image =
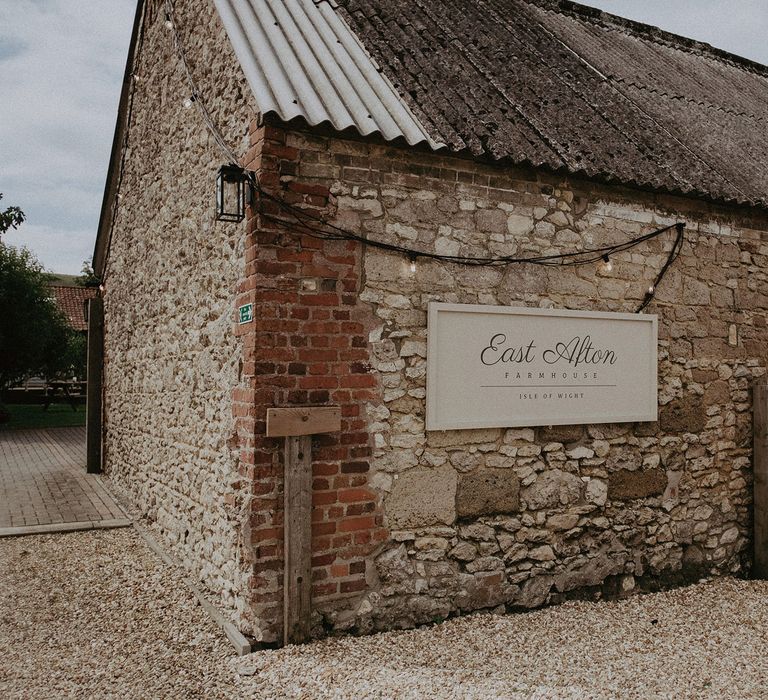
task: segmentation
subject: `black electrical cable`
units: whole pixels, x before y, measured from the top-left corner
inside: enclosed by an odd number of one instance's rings
[[[526,257],[505,256],[493,257],[477,257],[449,255],[417,250],[403,246],[373,239],[345,230],[309,213],[305,210],[286,203],[261,189],[260,194],[264,198],[274,202],[284,211],[292,215],[306,229],[309,235],[327,240],[348,240],[402,254],[412,259],[424,258],[459,264],[474,266],[500,266],[521,263],[562,266],[574,266],[599,262],[606,256],[633,248],[642,243],[664,234],[679,224],[671,225],[642,236],[618,244],[574,252]],[[261,212],[264,217],[285,225],[292,223],[284,220],[277,216]],[[332,230],[333,232],[318,230],[306,222],[307,220]]]
[[[618,244],[567,253],[522,257],[510,256],[488,257],[476,257],[442,254],[410,248],[396,244],[369,238],[341,228],[302,208],[289,204],[261,188],[252,173],[247,173],[249,180],[262,199],[275,203],[280,211],[290,215],[294,220],[289,220],[261,210],[259,215],[284,227],[293,227],[297,222],[301,227],[301,232],[312,237],[325,240],[353,241],[371,247],[403,255],[412,263],[421,258],[460,265],[493,267],[520,264],[572,267],[598,263],[611,256],[631,249],[665,234],[672,229],[676,229],[676,238],[665,262],[637,311],[642,312],[650,303],[669,268],[679,255],[683,245],[685,223],[679,222]]]
[[[653,284],[646,294],[643,302],[636,313],[641,313],[650,303],[654,298],[656,290],[666,274],[669,268],[679,256],[683,246],[684,240],[684,235],[685,223],[676,223],[675,227],[677,231],[677,235],[671,251],[665,263],[659,272]]]

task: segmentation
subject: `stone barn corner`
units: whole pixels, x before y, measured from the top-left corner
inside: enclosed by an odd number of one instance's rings
[[[752,565],[752,384],[766,377],[768,329],[768,216],[765,131],[752,118],[768,94],[768,69],[674,35],[655,34],[626,20],[544,0],[505,0],[509,15],[469,10],[464,25],[452,27],[440,6],[428,10],[406,2],[206,0],[140,1],[94,260],[102,281],[105,312],[103,470],[227,617],[258,644],[282,643],[285,594],[284,440],[266,435],[267,410],[277,407],[340,407],[340,430],[311,437],[311,539],[296,545],[311,555],[309,637],[406,628],[481,609],[525,610],[574,598],[620,597],[718,575],[748,576]],[[657,420],[427,430],[430,303],[631,314],[644,303],[657,320]],[[223,141],[258,185],[242,223],[214,220],[215,175],[224,162]],[[611,265],[466,265],[444,260],[568,255],[612,246]],[[595,32],[620,55],[631,37],[638,59],[618,66],[589,39]],[[653,284],[669,257],[677,222],[686,224],[682,247],[656,289]],[[723,107],[700,100],[703,84],[731,101]],[[654,108],[642,100],[652,92],[684,95]],[[487,42],[504,43],[516,64],[501,63]],[[668,227],[671,232],[621,249],[624,244]],[[254,320],[238,324],[238,309],[250,303]],[[561,39],[581,60],[572,61],[553,46]],[[730,142],[704,138],[716,129],[734,135]],[[662,53],[669,69],[646,69]],[[269,34],[268,46],[254,41],[260,28]],[[590,65],[612,77],[598,82]]]

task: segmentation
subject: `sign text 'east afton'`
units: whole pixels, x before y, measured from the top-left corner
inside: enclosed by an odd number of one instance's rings
[[[470,428],[612,423],[657,420],[657,317],[646,315],[434,303],[429,305],[427,401],[427,430],[440,430]]]

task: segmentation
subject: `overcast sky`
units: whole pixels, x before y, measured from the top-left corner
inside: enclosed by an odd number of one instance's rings
[[[6,242],[27,245],[50,271],[78,273],[84,260],[92,254],[136,0],[0,0],[0,191],[4,195],[0,208],[15,205],[22,207],[28,219],[18,232],[5,236]]]
[[[703,41],[717,47],[764,64],[768,64],[768,45],[766,38],[768,31],[768,0],[584,0],[583,3],[617,15],[657,26],[680,35]]]
[[[5,195],[0,206],[18,205],[26,212],[28,220],[18,232],[7,235],[6,242],[30,247],[48,269],[58,272],[79,273],[83,261],[92,255],[122,79],[136,0],[0,0],[0,191]],[[695,38],[768,65],[768,0],[589,0],[584,3]]]

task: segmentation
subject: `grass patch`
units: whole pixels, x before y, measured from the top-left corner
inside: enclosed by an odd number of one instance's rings
[[[0,424],[0,429],[20,429],[85,426],[86,414],[85,405],[77,405],[77,411],[73,411],[69,403],[59,404],[55,403],[50,405],[46,412],[41,404],[36,405],[6,404],[5,408],[10,412],[10,421]]]

